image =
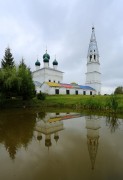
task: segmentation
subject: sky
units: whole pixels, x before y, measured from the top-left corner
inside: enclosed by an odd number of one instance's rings
[[[13,55],[16,64],[18,65],[22,58],[23,57],[27,66],[31,68],[31,71],[35,70],[35,63],[38,58],[41,63],[41,67],[43,67],[43,59],[42,57],[46,50],[46,47],[50,58],[50,67],[52,67],[52,63],[56,56],[58,63],[58,69],[64,72],[64,83],[68,83],[75,82],[82,85],[85,85],[85,78],[87,58],[87,54],[93,25],[94,25],[100,58],[100,65],[102,76],[102,94],[112,94],[117,86],[123,86],[123,0],[49,0],[4,0],[0,0],[0,60],[2,59],[5,53],[5,49],[9,46]]]

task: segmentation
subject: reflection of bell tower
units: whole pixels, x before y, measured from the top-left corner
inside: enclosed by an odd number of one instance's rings
[[[98,124],[100,124],[98,116],[91,115],[93,116],[89,116],[85,117],[86,121],[87,135],[87,142],[89,154],[91,162],[92,168],[93,170],[94,168],[95,162],[98,148],[99,132],[100,125]]]

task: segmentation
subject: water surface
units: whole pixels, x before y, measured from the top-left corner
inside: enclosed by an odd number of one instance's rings
[[[110,116],[106,117],[94,115],[85,116],[85,115],[77,113],[68,113],[42,112],[38,110],[25,109],[21,110],[15,110],[7,111],[5,110],[0,113],[0,168],[0,180],[40,180],[38,179],[47,180],[79,180],[81,179],[86,180],[98,179],[103,180],[118,179],[123,179],[123,139],[122,141],[123,133],[123,119],[117,119],[119,118]]]

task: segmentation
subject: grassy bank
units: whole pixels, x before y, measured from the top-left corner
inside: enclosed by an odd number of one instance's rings
[[[114,112],[123,113],[123,97],[122,95],[114,96],[93,96],[75,95],[48,95],[44,101],[34,98],[33,100],[29,101],[23,101],[15,99],[16,100],[9,100],[3,105],[7,108],[8,107],[40,107],[45,108],[49,107],[62,108],[70,108],[78,110],[85,109],[85,110],[87,109],[92,111],[96,110],[101,111],[109,111]]]
[[[53,96],[47,96],[47,97],[45,101],[45,105],[49,106],[66,107],[72,107],[77,109],[84,108],[82,109],[103,110],[111,110],[116,111],[123,112],[123,97],[122,95],[116,96],[93,96],[75,95],[57,95]]]

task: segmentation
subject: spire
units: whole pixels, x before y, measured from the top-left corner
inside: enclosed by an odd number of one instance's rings
[[[88,62],[99,62],[99,55],[97,43],[95,33],[95,29],[93,25],[92,27],[92,32],[90,40],[90,42],[88,50],[87,59],[88,57]]]
[[[96,41],[95,33],[94,29],[95,30],[94,26],[92,26],[92,32],[90,42]]]
[[[90,157],[92,170],[94,169],[96,157],[98,149],[99,141],[99,132],[100,126],[99,117],[97,116],[87,116],[89,117],[85,117],[86,121],[87,135],[87,142],[89,154]]]

